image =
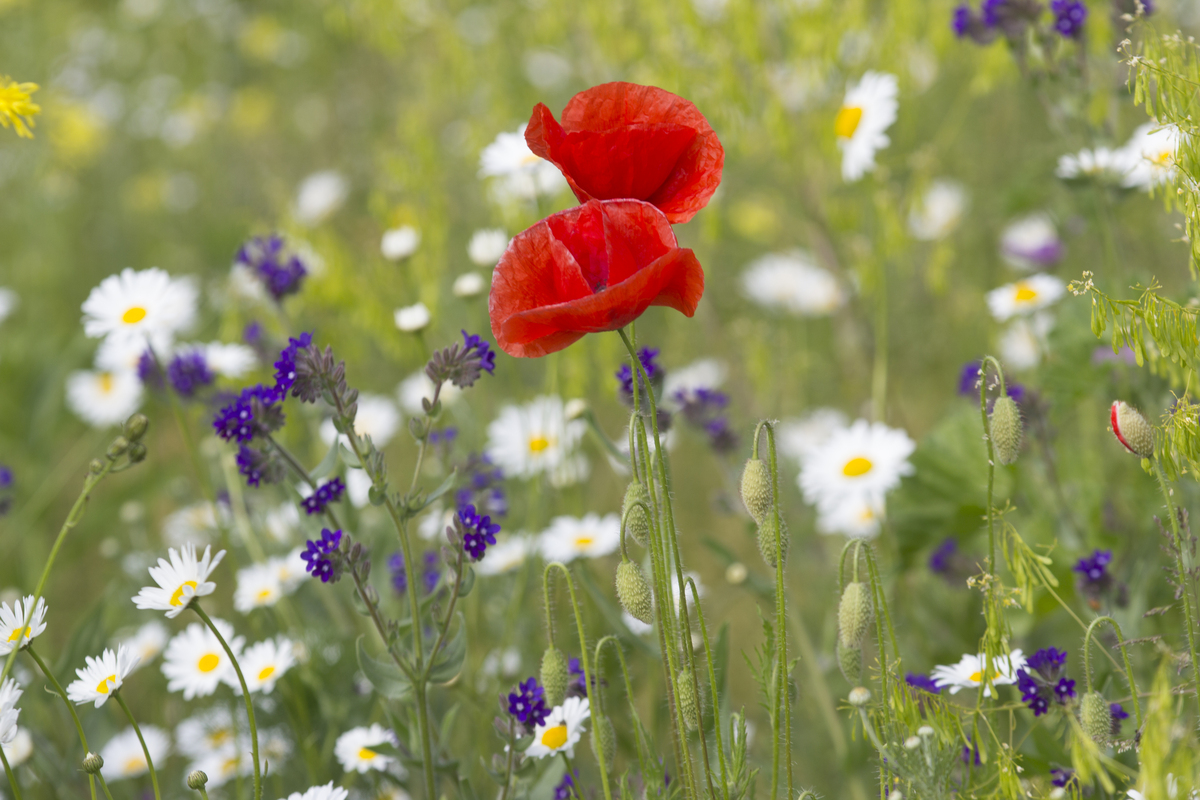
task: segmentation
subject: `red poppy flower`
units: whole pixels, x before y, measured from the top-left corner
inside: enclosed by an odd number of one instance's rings
[[[669,221],[654,205],[636,200],[591,201],[548,217],[514,238],[494,270],[489,301],[491,328],[500,349],[515,357],[538,357],[563,349],[589,333],[615,330],[632,322],[651,305],[668,306],[692,317],[705,288],[702,269],[691,249],[679,249]]]
[[[543,103],[535,107],[524,136],[532,151],[559,167],[580,201],[626,198],[641,199],[656,205],[673,224],[687,222],[709,201],[720,181],[725,153],[716,134],[692,102],[656,87],[620,82],[599,85],[574,96],[563,109],[561,125]]]

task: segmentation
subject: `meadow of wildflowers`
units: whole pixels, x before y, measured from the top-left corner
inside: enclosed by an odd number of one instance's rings
[[[1200,561],[1189,515],[1200,495],[1200,129],[1195,122],[1200,10],[1189,0],[701,0],[544,2],[136,0],[0,0],[0,757],[2,798],[306,800],[664,800],[1200,797]]]

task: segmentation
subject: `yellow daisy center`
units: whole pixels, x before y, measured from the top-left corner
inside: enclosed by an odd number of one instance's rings
[[[264,588],[257,593],[256,598],[259,602],[263,602],[270,598],[273,594],[272,590],[268,588]]]
[[[183,604],[182,599],[185,587],[196,588],[198,582],[189,580],[180,585],[173,593],[170,599],[170,604],[173,606],[179,606]]]
[[[200,658],[197,664],[198,669],[202,672],[208,673],[216,669],[220,662],[220,657],[212,653],[207,653]]]
[[[377,753],[367,748],[361,748],[358,753],[358,759],[365,761],[372,761],[377,755]]]
[[[1156,164],[1160,166],[1167,166],[1171,160],[1173,155],[1172,150],[1163,150],[1151,156],[1151,160]]]
[[[22,636],[22,631],[18,628],[13,631],[8,638],[7,641],[12,642],[17,640]],[[24,635],[28,638],[32,636],[31,628],[27,627],[24,630]]]
[[[575,545],[582,548],[588,546],[594,542],[594,537],[585,535],[583,536],[579,536],[575,538]]]
[[[530,451],[534,453],[539,453],[545,451],[551,444],[551,440],[544,436],[538,435],[530,438],[528,445]]]
[[[227,729],[219,729],[211,732],[209,735],[210,742],[214,745],[219,745],[225,742],[231,735],[231,731]]]
[[[1029,302],[1037,298],[1037,291],[1024,282],[1020,282],[1015,285],[1014,297],[1017,302]]]
[[[548,729],[542,734],[541,743],[545,746],[553,750],[559,749],[564,745],[568,738],[567,727],[564,723]]]
[[[861,457],[855,457],[846,462],[842,470],[844,475],[851,478],[860,477],[871,471],[873,467],[873,463],[869,459]]]
[[[258,677],[258,681],[266,681],[275,671],[276,669],[274,665],[265,667],[259,672]]]
[[[146,769],[146,762],[144,756],[140,755],[135,755],[129,757],[125,763],[125,771],[128,773],[134,773]]]
[[[115,384],[114,378],[112,374],[108,372],[100,372],[98,378],[100,390],[103,394],[108,394],[112,392]]]
[[[835,118],[834,127],[835,133],[838,137],[845,138],[849,138],[854,135],[861,120],[863,113],[863,108],[855,106],[844,106],[839,111]]]
[[[101,681],[97,686],[96,691],[101,694],[109,694],[109,683],[115,685],[117,679],[115,674],[113,674]]]
[[[982,682],[982,672],[977,670],[971,674],[968,678],[969,681],[976,683]]]
[[[143,320],[147,315],[147,310],[141,306],[132,306],[123,313],[121,317],[121,321],[126,324],[135,324]]]
[[[523,156],[520,162],[520,166],[525,167],[531,166],[542,160],[540,157],[532,153]]]

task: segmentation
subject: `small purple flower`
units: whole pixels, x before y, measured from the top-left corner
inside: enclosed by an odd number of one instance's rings
[[[981,15],[984,25],[990,28],[995,27],[1001,23],[1005,11],[1008,4],[1008,0],[983,0],[981,7]]]
[[[1075,779],[1075,775],[1073,771],[1069,769],[1059,768],[1055,768],[1050,771],[1053,786],[1065,788]]]
[[[299,256],[285,252],[284,241],[281,236],[274,234],[266,237],[253,237],[240,248],[235,259],[235,264],[239,264],[249,269],[261,280],[265,287],[278,302],[286,296],[299,291],[302,280],[308,271]]]
[[[296,376],[296,356],[299,349],[308,347],[312,340],[312,333],[304,332],[298,338],[289,338],[289,345],[281,351],[279,360],[274,363],[276,370],[274,377],[276,381],[275,390],[280,398],[285,398],[294,385]]]
[[[954,9],[951,22],[951,26],[956,36],[962,38],[967,32],[970,25],[972,14],[970,7],[966,3],[962,3]]]
[[[980,371],[982,364],[980,360],[976,360],[965,363],[960,372],[958,387],[958,393],[963,396],[970,398],[978,398],[979,382],[981,378]]]
[[[423,557],[422,579],[425,593],[430,594],[436,589],[441,579],[440,560],[439,554],[435,551],[427,551]]]
[[[568,696],[588,697],[588,689],[580,659],[574,657],[569,659],[568,664],[569,679],[568,688]]]
[[[957,552],[958,548],[957,541],[953,538],[947,538],[942,543],[930,556],[928,563],[929,568],[933,573],[944,574],[948,572],[950,568],[950,562]]]
[[[1064,38],[1077,38],[1081,35],[1088,13],[1087,8],[1081,0],[1051,0],[1050,8],[1055,18],[1054,27]]]
[[[1062,676],[1054,688],[1056,698],[1060,704],[1065,704],[1067,699],[1076,696],[1074,680]]]
[[[262,344],[264,339],[264,330],[262,324],[257,321],[253,321],[245,326],[243,333],[243,339],[249,345],[256,348]]]
[[[340,500],[346,488],[340,477],[336,477],[319,486],[309,497],[302,499],[302,505],[308,515],[323,513],[329,504]]]
[[[1110,704],[1110,711],[1114,720],[1121,720],[1129,718],[1129,714],[1125,711],[1120,703],[1114,703],[1116,702]]]
[[[1049,711],[1051,700],[1065,706],[1069,698],[1076,697],[1075,682],[1064,675],[1067,653],[1052,647],[1036,651],[1027,661],[1025,667],[1017,671],[1017,685],[1022,694],[1022,699],[1037,717]]]
[[[160,390],[164,385],[164,378],[158,362],[153,352],[149,348],[140,354],[136,367],[137,375],[144,385]]]
[[[972,753],[974,757],[974,765],[977,766],[981,765],[981,760],[979,751],[977,746],[972,743],[963,745],[960,758],[964,764],[970,764]]]
[[[272,432],[283,424],[283,414],[279,409],[273,408],[279,397],[273,388],[259,384],[245,389],[229,404],[221,408],[215,416],[213,424],[217,435],[226,441],[249,442],[256,434]]]
[[[402,553],[398,551],[390,556],[387,563],[391,579],[392,586],[397,593],[403,595],[407,589],[407,578],[404,559]]]
[[[535,677],[530,677],[525,682],[518,684],[517,690],[508,694],[508,712],[523,724],[531,728],[543,723],[550,711],[546,706],[544,688],[540,685]]]
[[[439,445],[450,446],[457,437],[458,433],[457,429],[453,427],[448,427],[443,430],[432,429],[429,433],[427,442],[431,445]]]
[[[554,800],[570,800],[571,796],[577,792],[575,780],[578,776],[576,771],[573,778],[573,773],[564,773],[563,777],[559,784],[554,788]]]
[[[922,674],[910,672],[906,674],[905,680],[908,685],[921,690],[934,694],[940,694],[941,687],[929,676]]]
[[[4,465],[0,465],[0,489],[6,489],[11,488],[14,482],[14,475],[11,469]]]
[[[270,458],[261,451],[243,444],[239,448],[236,460],[240,474],[246,477],[247,484],[252,487],[258,487],[265,478],[268,483],[272,482],[265,474],[264,470]]]
[[[339,546],[343,537],[342,530],[332,531],[325,527],[319,540],[307,540],[305,552],[301,554],[301,558],[307,562],[306,571],[312,573],[313,577],[319,577],[324,584],[331,581],[336,582],[340,576],[341,563],[337,555]]]
[[[661,380],[664,372],[655,360],[661,351],[657,348],[643,347],[638,352],[638,359],[652,384],[657,379]],[[634,377],[633,370],[629,364],[622,364],[615,376],[619,383],[619,397],[624,401],[632,404]]]
[[[193,396],[197,390],[214,382],[215,376],[208,366],[203,352],[199,350],[192,350],[175,355],[168,364],[166,370],[167,377],[172,386],[181,397],[189,398]]]
[[[503,487],[504,475],[502,470],[495,466],[488,455],[471,453],[465,463],[458,465],[458,474],[464,478],[464,485],[455,492],[455,504],[458,509],[473,504],[479,512],[485,512],[494,517],[504,516],[509,508]]]
[[[477,514],[475,505],[468,505],[458,511],[458,516],[464,530],[463,537],[464,549],[472,561],[478,561],[483,558],[488,546],[496,544],[495,534],[499,532],[501,528],[499,524],[491,522],[490,516]]]
[[[1112,559],[1112,550],[1096,550],[1092,556],[1080,559],[1074,567],[1073,571],[1080,573],[1085,581],[1091,583],[1098,583],[1104,580],[1107,574],[1106,569]]]
[[[480,369],[494,375],[496,353],[492,350],[489,342],[474,334],[469,334],[464,330],[460,331],[464,338],[464,352],[472,353],[480,360]]]

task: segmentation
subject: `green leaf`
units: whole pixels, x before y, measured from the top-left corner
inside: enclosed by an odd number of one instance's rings
[[[456,480],[457,472],[455,468],[446,478],[419,506],[412,509],[412,514],[415,515],[429,506],[452,489]]]
[[[360,635],[356,643],[356,655],[360,669],[378,693],[390,699],[401,701],[406,700],[412,691],[411,682],[396,664],[382,661],[373,657],[366,652],[363,645],[364,635]]]
[[[429,680],[434,683],[446,683],[458,675],[465,660],[467,648],[465,619],[460,611],[455,616],[458,626],[455,635],[447,641],[440,652],[429,674]]]
[[[338,436],[330,447],[327,453],[319,464],[311,470],[311,474],[312,478],[317,479],[323,478],[330,474],[336,467],[338,460],[340,444]]]
[[[476,580],[476,572],[467,564],[463,565],[464,572],[459,590],[459,599],[466,597],[472,589]]]
[[[342,444],[339,451],[341,459],[348,467],[355,468],[362,468],[362,465],[356,455],[348,448],[343,444]]]

